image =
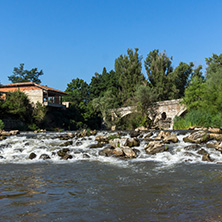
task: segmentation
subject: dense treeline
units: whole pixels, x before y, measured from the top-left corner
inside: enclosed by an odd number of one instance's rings
[[[154,50],[149,53],[148,54],[144,62],[144,66],[146,71],[146,76],[142,72],[142,66],[143,68],[142,57],[137,50],[128,49],[126,55],[120,55],[115,61],[115,69],[108,72],[105,67],[101,74],[97,73],[92,77],[90,84],[88,84],[83,80],[77,78],[72,80],[68,85],[66,91],[69,95],[65,100],[72,102],[75,110],[78,110],[78,115],[74,115],[71,117],[77,124],[81,118],[80,123],[84,123],[91,127],[93,127],[88,122],[94,114],[94,120],[100,120],[96,116],[101,118],[104,117],[106,126],[116,125],[120,129],[129,129],[137,127],[141,125],[148,127],[152,126],[154,118],[150,117],[155,115],[150,107],[153,102],[171,99],[177,99],[183,97],[185,90],[188,85],[190,80],[196,76],[202,77],[201,66],[195,67],[192,62],[188,64],[183,62],[181,62],[175,69],[172,64],[173,58],[167,56],[166,52],[159,52],[159,50]],[[110,115],[110,110],[129,105],[137,106],[141,111],[141,112],[121,120],[117,118],[114,123]],[[100,122],[96,122],[96,126],[100,126]],[[93,121],[91,123],[95,124]]]
[[[67,84],[65,101],[71,102],[71,107],[63,111],[52,111],[48,112],[39,104],[35,108],[25,105],[21,105],[21,108],[11,106],[12,101],[6,100],[5,104],[0,104],[0,112],[14,115],[27,122],[30,128],[43,127],[56,127],[73,130],[83,128],[99,128],[104,125],[109,127],[115,123],[118,128],[129,129],[142,125],[147,127],[151,127],[153,123],[151,116],[156,114],[152,113],[151,104],[156,101],[183,98],[183,102],[188,106],[188,114],[183,118],[177,118],[175,125],[178,128],[185,128],[191,125],[207,126],[206,125],[222,126],[221,99],[222,101],[222,55],[213,54],[213,56],[206,59],[207,67],[205,75],[202,72],[202,66],[195,67],[192,62],[188,63],[180,62],[177,67],[173,67],[173,58],[168,56],[165,51],[154,50],[148,53],[143,63],[143,57],[139,54],[139,50],[128,49],[126,55],[121,55],[116,59],[114,64],[115,70],[107,71],[104,66],[102,73],[95,73],[89,84],[82,79],[77,78],[72,80]],[[14,68],[13,75],[9,76],[9,80],[13,82],[32,81],[40,83],[39,76],[43,74],[42,69],[39,73],[36,68],[29,71],[24,69],[24,64],[21,64],[19,68]],[[110,114],[110,110],[129,105],[137,106],[141,112],[121,120],[117,118],[113,120]],[[29,112],[30,119],[23,118],[24,113]],[[141,73],[144,64],[146,74]],[[29,110],[22,110],[24,106]],[[24,95],[22,97],[25,103]]]
[[[187,115],[183,118],[177,118],[177,121],[175,125],[176,128],[187,128],[191,126],[218,127],[222,127],[222,54],[219,55],[213,54],[213,56],[209,58],[206,58],[207,67],[205,76],[199,75],[199,74],[192,77],[189,84],[185,90],[185,95],[182,101],[187,105],[188,111]]]

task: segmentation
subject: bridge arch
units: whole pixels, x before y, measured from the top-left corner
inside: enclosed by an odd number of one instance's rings
[[[169,129],[173,129],[173,121],[176,116],[181,116],[187,109],[185,105],[181,103],[181,99],[176,99],[178,100],[169,100],[157,102],[154,105],[153,103],[153,107],[157,115],[156,116],[154,122],[161,122],[168,121],[169,123],[167,127],[165,128]],[[127,107],[123,107],[116,109],[111,110],[112,119],[114,120],[116,118],[120,118],[120,119],[130,114],[138,112],[137,107],[135,106],[129,106]]]

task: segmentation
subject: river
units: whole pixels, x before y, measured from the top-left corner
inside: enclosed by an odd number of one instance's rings
[[[169,151],[150,156],[144,152],[144,140],[137,149],[141,151],[136,159],[122,160],[117,158],[100,156],[97,152],[104,148],[89,148],[90,144],[95,143],[95,135],[83,138],[73,138],[73,144],[68,146],[73,159],[61,160],[55,153],[61,149],[60,145],[65,142],[57,138],[58,133],[22,133],[16,136],[12,136],[0,142],[0,204],[1,208],[0,215],[0,221],[130,221],[222,221],[222,154],[212,149],[204,147],[215,161],[211,162],[203,162],[199,154],[188,155],[184,148],[187,144],[183,142],[184,135],[174,131],[178,135],[179,143],[169,145]],[[39,158],[41,154],[48,154],[51,159],[43,160]],[[27,157],[34,151],[36,158],[32,160]],[[105,131],[98,134],[105,135],[111,134]],[[89,158],[85,158],[84,154],[87,154]]]

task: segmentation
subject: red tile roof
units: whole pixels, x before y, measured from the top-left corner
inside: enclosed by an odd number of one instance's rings
[[[35,86],[45,90],[50,91],[56,92],[64,95],[66,95],[68,94],[64,92],[50,87],[42,85],[32,82],[22,82],[18,83],[14,83],[5,85],[1,85],[0,88],[4,88],[2,89],[6,88],[24,86]]]

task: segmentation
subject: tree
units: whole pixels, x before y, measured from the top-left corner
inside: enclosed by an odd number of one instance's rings
[[[96,98],[92,100],[92,104],[95,110],[96,111],[101,113],[101,118],[103,118],[108,127],[111,127],[112,124],[115,125],[113,122],[111,114],[112,110],[113,109],[118,108],[118,102],[116,98],[116,96],[111,90],[107,90],[104,94],[105,95]]]
[[[180,62],[179,66],[175,68],[175,69],[172,74],[172,81],[173,81],[175,85],[177,90],[177,94],[175,95],[174,96],[175,99],[182,98],[184,95],[185,89],[188,83],[190,77],[193,71],[193,69],[192,69],[194,65],[193,63],[188,64],[181,62]]]
[[[206,58],[206,62],[208,66],[207,68],[206,75],[206,84],[205,103],[206,109],[214,113],[221,112],[222,108],[222,54],[219,55],[213,54],[213,56],[209,58]]]
[[[206,74],[208,75],[208,74],[213,72],[215,73],[218,69],[218,68],[222,67],[222,54],[221,54],[218,56],[217,54],[213,54],[212,57],[210,57],[205,59],[206,61],[206,63],[208,67],[207,66],[207,70]]]
[[[159,54],[159,50],[155,49],[148,54],[144,63],[148,78],[148,82],[152,88],[155,88],[158,95],[158,100],[163,100],[172,99],[174,94],[178,92],[174,83],[173,84],[174,78],[172,74],[173,70],[172,63],[172,57],[168,57],[165,52]]]
[[[112,89],[112,91],[116,91],[117,92],[119,87],[118,84],[118,80],[116,76],[116,73],[112,70],[109,72],[108,73],[106,69],[104,66],[102,74],[100,74],[96,72],[95,75],[95,76],[92,77],[89,87],[90,85],[90,98],[93,99],[104,95],[104,94],[107,90]]]
[[[115,70],[118,80],[120,86],[121,96],[121,101],[122,103],[126,102],[129,98],[133,97],[135,91],[137,86],[143,84],[143,83],[145,79],[143,74],[142,73],[142,56],[139,56],[138,51],[136,47],[135,52],[131,49],[128,49],[127,52],[128,55],[120,55],[120,57],[115,60]]]
[[[10,92],[7,96],[5,101],[2,106],[2,107],[5,111],[7,113],[15,117],[20,119],[25,122],[31,122],[32,120],[33,107],[32,107],[28,98],[27,95],[20,91],[16,91],[14,92]]]
[[[87,105],[89,101],[89,86],[84,80],[77,78],[75,79],[73,79],[68,85],[67,83],[67,87],[65,91],[66,92],[69,94],[64,98],[67,101],[71,102],[75,105],[81,106],[82,105]]]
[[[20,66],[19,68],[15,67],[13,71],[13,75],[9,76],[8,77],[9,81],[13,82],[11,83],[26,82],[34,82],[40,84],[41,82],[42,81],[38,78],[42,75],[43,75],[43,71],[41,69],[38,73],[37,68],[34,68],[29,71],[28,70],[24,70],[24,64],[20,64]]]
[[[194,76],[191,80],[188,87],[185,90],[185,95],[183,99],[183,103],[187,106],[188,111],[189,111],[193,109],[195,110],[200,109],[203,107],[204,99],[205,91],[206,93],[205,85],[202,78],[197,76]]]
[[[135,96],[138,104],[138,108],[141,110],[143,117],[144,115],[146,125],[147,127],[151,127],[153,125],[155,118],[157,114],[156,111],[155,102],[156,102],[158,97],[155,91],[155,89],[148,86],[146,86],[142,85],[138,87],[135,93]]]

